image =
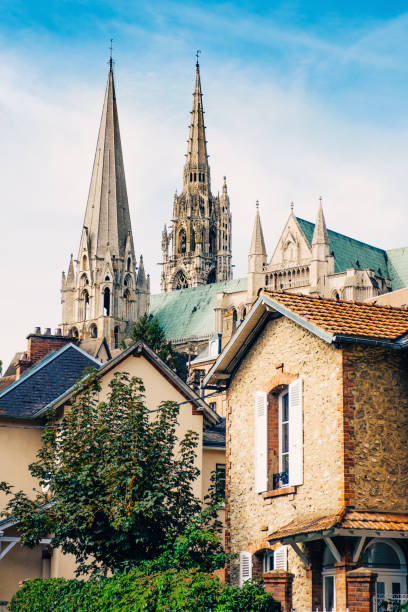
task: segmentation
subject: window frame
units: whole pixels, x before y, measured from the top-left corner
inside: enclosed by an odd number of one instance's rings
[[[289,450],[289,424],[290,420],[289,403],[289,392],[290,394],[289,385],[279,394],[278,407],[278,465],[279,473],[286,471],[288,472],[288,484],[283,484],[280,488],[289,486],[290,453]],[[288,450],[283,452],[283,425],[287,425],[287,436],[288,444],[287,443]],[[283,421],[283,397],[287,397],[287,406],[288,420]],[[287,470],[283,469],[284,465],[283,460],[284,455],[287,457]]]

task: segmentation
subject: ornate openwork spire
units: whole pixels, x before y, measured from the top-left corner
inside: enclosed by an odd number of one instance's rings
[[[210,180],[206,141],[205,135],[204,114],[202,101],[202,97],[199,62],[197,57],[195,80],[195,87],[193,95],[193,105],[191,113],[191,122],[189,128],[189,134],[188,143],[184,173],[184,189],[203,186],[208,190],[210,185]]]

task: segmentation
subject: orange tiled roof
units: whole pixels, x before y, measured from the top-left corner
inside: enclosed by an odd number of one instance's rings
[[[288,293],[283,291],[271,292],[264,291],[266,296],[279,303],[300,317],[332,334],[339,334],[394,341],[404,334],[408,334],[408,309],[357,302],[353,302]]]
[[[322,531],[333,528],[354,529],[365,529],[381,531],[400,531],[408,532],[408,514],[402,515],[390,513],[361,512],[353,511],[345,511],[344,509],[336,514],[303,521],[293,521],[276,531],[268,534],[268,539],[276,541],[288,537],[304,534]]]

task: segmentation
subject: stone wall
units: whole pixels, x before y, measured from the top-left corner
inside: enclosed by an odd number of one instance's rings
[[[276,530],[294,520],[302,520],[330,515],[339,509],[343,495],[342,460],[342,420],[341,351],[328,344],[284,317],[266,323],[264,331],[249,351],[237,372],[228,391],[227,426],[227,462],[229,502],[228,506],[227,541],[233,554],[245,550],[253,550],[257,542],[265,538],[265,526],[269,532]],[[303,380],[304,444],[304,484],[298,487],[295,493],[266,500],[254,491],[254,392],[258,390],[268,390],[277,373],[276,365],[283,363],[283,373],[294,376],[300,375]],[[311,589],[302,562],[290,549],[287,570],[295,575],[293,586],[293,607],[305,606],[305,601],[311,601]],[[231,568],[231,580],[236,583],[238,579],[237,563],[233,562]]]
[[[408,512],[408,498],[406,494],[408,486],[408,455],[407,450],[408,428],[408,359],[404,351],[399,351],[377,347],[347,346],[343,349],[345,397],[344,405],[345,421],[345,430],[349,430],[350,442],[348,451],[352,466],[347,475],[346,490],[350,491],[350,499],[345,501],[360,510]]]

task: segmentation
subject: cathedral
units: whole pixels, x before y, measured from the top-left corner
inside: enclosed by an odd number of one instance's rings
[[[120,341],[130,335],[134,322],[148,310],[150,291],[149,278],[145,273],[142,255],[137,265],[134,248],[122,152],[112,62],[111,58],[88,198],[77,259],[74,261],[71,255],[67,274],[63,273],[61,290],[62,316],[61,326],[63,335],[77,338],[82,348],[104,360],[114,351],[119,349]]]
[[[221,195],[213,196],[211,189],[210,167],[208,160],[199,65],[197,61],[187,152],[184,168],[182,193],[174,196],[172,226],[169,232],[165,224],[162,236],[162,266],[161,289],[165,292],[230,280],[232,276],[231,251],[231,220],[230,205],[225,176]]]

